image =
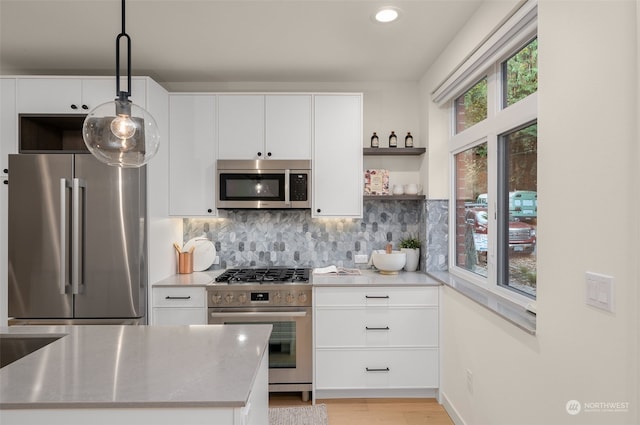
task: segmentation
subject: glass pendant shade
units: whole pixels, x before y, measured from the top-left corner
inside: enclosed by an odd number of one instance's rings
[[[126,99],[116,99],[116,100],[102,104],[91,110],[85,119],[82,131],[84,141],[88,149],[98,160],[109,165],[129,168],[144,166],[157,152],[159,147],[160,131],[154,119],[146,110]]]

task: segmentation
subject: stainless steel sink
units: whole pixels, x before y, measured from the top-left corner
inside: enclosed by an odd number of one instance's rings
[[[61,338],[63,336],[37,336],[7,334],[3,335],[0,335],[0,368],[1,368],[26,356]]]

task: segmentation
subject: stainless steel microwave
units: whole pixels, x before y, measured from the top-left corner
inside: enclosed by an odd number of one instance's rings
[[[311,207],[311,160],[266,160],[217,160],[217,209],[279,209],[294,208],[305,209]]]

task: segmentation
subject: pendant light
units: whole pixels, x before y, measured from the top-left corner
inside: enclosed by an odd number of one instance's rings
[[[158,151],[160,134],[159,129],[153,117],[143,108],[131,102],[129,98],[131,94],[131,40],[125,29],[125,0],[122,0],[122,32],[116,37],[116,100],[104,103],[91,110],[84,121],[82,131],[84,142],[91,153],[99,160],[107,165],[123,167],[140,167],[147,163]],[[126,40],[127,54],[127,91],[120,91],[120,46],[122,37]]]

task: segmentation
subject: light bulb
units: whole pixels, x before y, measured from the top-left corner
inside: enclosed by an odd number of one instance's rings
[[[110,125],[111,132],[118,138],[123,140],[132,138],[136,131],[136,126],[134,122],[130,119],[130,116],[126,115],[119,115],[113,119]]]
[[[117,100],[99,105],[88,114],[83,124],[83,139],[89,151],[99,160],[109,165],[123,167],[140,167],[147,163],[158,151],[160,135],[159,129],[153,117],[145,110],[127,100]]]

